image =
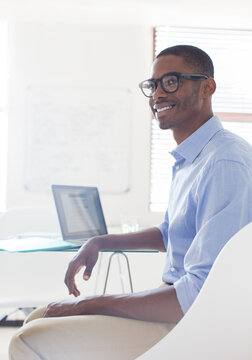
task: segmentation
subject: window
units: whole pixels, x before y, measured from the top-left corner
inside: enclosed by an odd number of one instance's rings
[[[6,22],[0,22],[0,175],[0,211],[4,211],[5,209],[6,186],[7,170],[7,139],[8,135],[7,126],[8,115],[7,111],[8,95],[8,42],[7,44],[8,36],[8,27]]]
[[[250,71],[252,54],[252,31],[238,30],[210,29],[159,26],[154,29],[154,51],[156,56],[162,50],[167,47],[179,44],[189,44],[201,48],[209,54],[213,61],[215,69],[215,79],[217,83],[217,90],[213,97],[213,109],[215,114],[218,115],[223,122],[223,126],[233,132],[243,137],[252,144],[252,94],[251,90],[252,78],[252,72]],[[172,173],[173,157],[168,153],[177,145],[173,139],[171,131],[161,131],[153,118],[152,125],[151,162],[150,205],[150,211],[165,211],[167,204]]]

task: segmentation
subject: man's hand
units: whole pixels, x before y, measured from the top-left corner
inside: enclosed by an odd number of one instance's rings
[[[106,295],[99,296],[101,295],[92,295],[94,296],[80,297],[77,299],[73,299],[53,302],[48,305],[43,317],[64,317],[69,316],[84,315],[103,314],[104,309],[106,306],[106,300],[110,297]]]
[[[75,300],[65,300],[67,301],[62,301],[50,303],[47,307],[45,314],[44,313],[43,317],[61,317],[65,316],[78,315],[76,312],[76,314],[74,313],[75,305]]]
[[[66,300],[54,302],[50,303],[47,307],[46,311],[43,316],[44,317],[63,317],[68,316],[83,315],[95,313],[95,309],[97,308],[97,296],[90,296],[88,297],[84,297],[76,299]]]
[[[70,296],[72,293],[76,297],[80,295],[80,292],[77,287],[75,281],[75,276],[85,265],[85,269],[83,275],[83,280],[87,280],[90,278],[93,268],[97,261],[99,253],[99,248],[97,244],[96,238],[91,238],[86,244],[82,246],[78,252],[74,257],[69,264],[65,277],[65,283],[68,288]]]

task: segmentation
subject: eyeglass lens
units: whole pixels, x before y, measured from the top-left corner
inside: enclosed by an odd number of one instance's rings
[[[142,81],[141,88],[145,96],[146,95],[147,97],[151,97],[155,91],[156,87],[155,82],[151,80],[147,80],[143,82]]]
[[[158,84],[157,83],[159,80],[161,83],[161,85],[164,91],[168,92],[174,92],[177,90],[178,86],[178,77],[175,75],[164,75],[161,79],[153,80],[147,80],[145,81],[141,84],[142,90],[146,96],[151,97],[154,93],[156,90]]]
[[[166,75],[161,78],[161,83],[164,90],[168,92],[173,92],[177,90],[178,84],[178,77],[174,75]]]

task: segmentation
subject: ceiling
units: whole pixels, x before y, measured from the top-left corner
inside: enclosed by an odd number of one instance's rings
[[[19,0],[0,0],[0,18],[11,21],[40,22],[81,22],[90,23],[113,24],[154,25],[167,24],[176,25],[213,26],[218,26],[242,28],[252,28],[252,4],[251,0],[214,0],[207,4],[201,0],[126,0]]]

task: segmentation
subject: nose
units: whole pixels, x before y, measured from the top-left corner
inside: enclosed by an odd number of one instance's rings
[[[153,100],[155,100],[161,97],[165,96],[166,93],[164,91],[161,85],[161,84],[160,80],[157,80],[156,83],[156,89],[153,94],[152,96]]]
[[[166,96],[166,94],[161,85],[161,84],[160,80],[156,80],[156,89],[153,93],[152,97],[149,98],[149,104],[152,110],[153,111],[153,107],[156,101],[157,100],[161,98]],[[153,113],[155,115],[154,111]]]

